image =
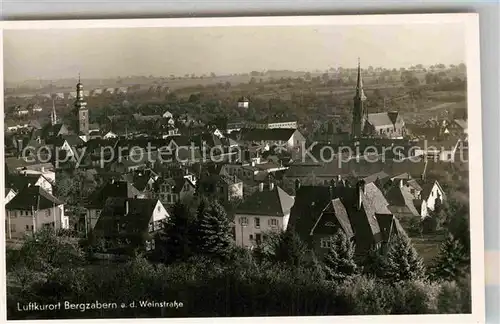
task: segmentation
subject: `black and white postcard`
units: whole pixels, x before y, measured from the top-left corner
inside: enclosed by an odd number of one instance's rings
[[[149,318],[172,318],[186,322],[211,320],[220,321],[308,321],[434,323],[483,323],[484,317],[483,185],[479,39],[478,14],[379,15],[42,21],[1,22],[2,65],[3,153],[0,161],[4,202],[1,225],[1,314],[9,321],[128,319],[134,323]]]

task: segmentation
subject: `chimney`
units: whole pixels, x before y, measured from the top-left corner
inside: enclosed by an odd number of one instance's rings
[[[301,183],[299,179],[296,179],[295,182],[295,192],[297,192],[300,188],[301,187]]]
[[[269,184],[269,189],[271,192],[274,188],[274,182],[270,181]]]
[[[330,200],[332,200],[334,195],[334,186],[330,185],[329,188],[329,196]]]
[[[264,188],[264,183],[262,182],[260,183],[259,184],[259,191],[262,192]]]
[[[356,206],[359,211],[360,209],[363,201],[362,199],[364,194],[365,188],[365,181],[363,180],[359,180],[356,185]]]
[[[129,203],[128,199],[126,200],[125,201],[125,215],[128,215],[129,213]]]
[[[402,188],[404,186],[403,179],[400,179],[400,187]]]

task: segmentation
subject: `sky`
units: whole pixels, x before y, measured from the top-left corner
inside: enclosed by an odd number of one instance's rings
[[[215,73],[219,75],[254,71],[281,70],[312,71],[316,69],[324,70],[333,67],[356,67],[358,56],[363,66],[396,68],[419,64],[428,65],[439,63],[454,64],[465,62],[465,30],[463,24],[454,23],[440,24],[413,24],[404,25],[310,26],[159,28],[13,30],[4,31],[4,77],[6,82],[16,82],[32,79],[54,80],[60,78],[75,78],[80,72],[83,78],[106,78],[131,75],[160,76]]]

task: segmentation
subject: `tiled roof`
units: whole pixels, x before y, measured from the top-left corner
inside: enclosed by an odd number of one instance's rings
[[[412,179],[407,182],[407,184],[408,186],[418,191],[422,191],[422,187],[420,185],[415,179]]]
[[[381,158],[375,162],[371,162],[364,159],[357,160],[352,158],[349,162],[340,162],[336,160],[330,163],[306,164],[298,163],[290,165],[290,166],[286,174],[287,177],[332,177],[353,175],[357,177],[367,177],[376,173],[383,171],[387,174],[400,174],[407,172],[416,178],[420,178],[424,171],[426,162],[423,158],[419,163],[408,159],[398,162],[387,158],[384,162]]]
[[[364,178],[365,183],[369,183],[374,182],[378,179],[381,180],[389,177],[389,175],[383,171],[381,171],[376,173],[375,173]]]
[[[281,141],[288,141],[291,137],[296,131],[295,129],[251,129],[243,132],[241,136],[242,140],[247,141],[263,141],[267,140],[276,141],[280,140]]]
[[[408,187],[405,186],[401,187],[397,186],[393,186],[386,194],[386,196],[390,206],[401,207],[406,207],[409,213],[415,216],[419,216],[420,214],[417,209],[414,205],[413,200],[413,196],[410,192]]]
[[[6,210],[40,210],[54,207],[63,204],[63,202],[46,191],[39,186],[28,186],[21,190],[6,206]]]
[[[393,123],[387,112],[384,112],[380,113],[374,113],[368,114],[368,121],[372,126],[377,127],[389,127],[393,126]]]
[[[334,234],[335,230],[332,231],[332,227],[340,226],[341,228],[348,238],[354,237],[354,234],[349,218],[347,211],[341,200],[339,198],[335,198],[328,204],[323,212],[320,216],[311,230],[311,235],[316,234]]]
[[[126,233],[148,232],[148,226],[158,201],[157,199],[114,198],[108,198],[105,202],[105,204],[94,230],[101,235],[106,236],[112,236],[117,235],[122,231]],[[127,211],[127,203],[128,205],[128,214]]]
[[[99,189],[98,189],[89,197],[88,202],[88,207],[103,208],[104,205],[107,199],[111,197],[118,198],[133,198],[141,194],[139,190],[137,189],[131,184],[125,181],[116,181],[112,180]]]
[[[289,226],[294,228],[294,229],[304,241],[308,241],[310,232],[319,217],[324,209],[331,200],[331,195],[328,187],[320,186],[302,186],[295,192],[295,202],[291,210]]]
[[[263,215],[270,216],[283,216],[289,213],[294,203],[294,198],[278,187],[276,187],[271,190],[263,189],[265,190],[255,192],[242,203],[238,207],[236,213],[241,214]]]

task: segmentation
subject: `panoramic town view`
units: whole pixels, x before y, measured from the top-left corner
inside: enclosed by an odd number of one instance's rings
[[[467,81],[463,29],[458,25],[406,26],[335,26],[129,29],[8,31],[4,33],[4,87],[5,227],[8,319],[66,319],[89,318],[428,314],[471,313]]]

